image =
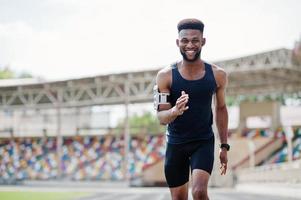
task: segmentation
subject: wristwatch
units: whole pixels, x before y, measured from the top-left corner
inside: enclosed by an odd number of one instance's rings
[[[222,143],[221,145],[220,143],[220,148],[225,148],[228,152],[230,149],[230,145],[226,143]]]

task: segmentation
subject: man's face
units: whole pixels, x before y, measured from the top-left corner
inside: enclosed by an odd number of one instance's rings
[[[200,58],[200,55],[202,47],[205,43],[205,38],[203,38],[203,33],[202,35],[201,31],[192,29],[184,29],[179,32],[179,37],[177,40],[177,44],[183,57],[183,59],[189,62],[193,62]]]

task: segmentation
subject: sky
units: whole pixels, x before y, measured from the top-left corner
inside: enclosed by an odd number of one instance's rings
[[[36,76],[48,79],[62,79],[77,78],[119,72],[161,68],[181,58],[176,44],[177,32],[176,25],[180,19],[194,17],[202,20],[205,25],[204,37],[208,40],[202,51],[202,58],[211,62],[234,58],[262,52],[279,48],[293,48],[295,41],[301,38],[301,1],[297,0],[219,0],[122,0],[0,0],[0,68],[7,66],[18,72],[26,71]]]

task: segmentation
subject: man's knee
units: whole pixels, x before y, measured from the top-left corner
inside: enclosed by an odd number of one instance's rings
[[[172,199],[173,200],[188,200],[187,197],[179,196],[175,196],[177,197],[173,196]]]
[[[188,191],[185,192],[184,190],[180,190],[175,192],[174,190],[171,194],[172,198],[172,200],[188,200]]]
[[[188,200],[188,196],[183,194],[179,194],[181,193],[177,194],[173,194],[172,196],[172,200]]]
[[[192,195],[194,200],[206,200],[208,199],[207,192],[207,188],[203,186],[200,186],[192,188]]]

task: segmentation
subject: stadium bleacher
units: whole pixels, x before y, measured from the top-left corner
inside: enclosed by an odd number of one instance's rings
[[[288,147],[285,140],[283,143],[282,147],[272,154],[267,160],[264,164],[272,164],[286,162],[288,161]],[[295,160],[300,159],[301,157],[300,152],[301,154],[301,128],[294,128],[293,133],[294,133],[293,138],[293,147],[292,151],[293,151],[292,159]]]
[[[123,137],[107,135],[105,136],[86,136],[64,137],[63,142],[61,164],[62,178],[74,180],[121,180],[125,177],[122,172],[122,165],[124,157],[124,150]],[[46,138],[17,138],[13,140],[5,139],[0,139],[0,177],[3,179],[16,179],[18,180],[33,179],[45,180],[58,178],[58,166],[56,150],[56,138],[50,137]],[[129,172],[131,179],[139,175],[144,167],[162,159],[164,154],[164,135],[157,136],[132,137],[130,142],[129,165]]]
[[[60,166],[61,178],[68,180],[124,180],[123,166],[124,159],[124,141],[123,136],[109,135],[89,136],[64,136],[61,155],[61,167],[59,164],[56,149],[56,137],[36,137],[16,138],[12,139],[8,138],[4,138],[0,139],[0,179],[5,180],[44,180],[57,179],[59,175],[58,170]],[[163,159],[165,148],[165,139],[164,135],[146,135],[140,136],[132,136],[130,140],[128,160],[128,173],[131,179],[141,176],[143,170]],[[264,162],[260,162],[261,165],[287,161],[287,148],[284,137],[285,136],[284,129],[280,128],[274,132],[268,129],[259,129],[249,130],[242,134],[244,138],[257,140],[261,138],[281,138],[283,145],[279,149],[268,156]],[[301,127],[293,128],[294,135],[293,142],[293,160],[301,159]]]

